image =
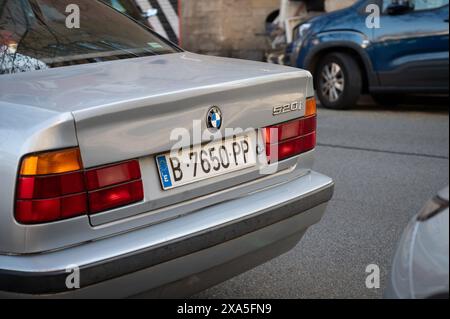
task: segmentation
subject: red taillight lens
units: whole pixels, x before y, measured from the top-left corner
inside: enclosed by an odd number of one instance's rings
[[[139,161],[131,161],[121,164],[108,166],[86,171],[86,181],[88,190],[93,190],[127,182],[132,180],[136,180],[141,178],[141,174],[139,165]]]
[[[28,156],[23,159],[17,184],[15,216],[18,222],[24,224],[33,224],[46,223],[103,211],[126,205],[143,200],[143,190],[139,162],[135,160],[123,163],[101,167],[84,172],[78,148],[69,150],[57,151]]]
[[[266,152],[269,162],[272,163],[284,160],[289,158],[309,151],[314,149],[316,145],[316,134],[315,132],[308,135],[275,144],[266,145]]]
[[[308,108],[307,117],[302,118],[266,128],[265,130],[266,142],[266,153],[269,163],[272,163],[293,157],[309,151],[315,148],[316,144],[317,117],[315,113],[315,102],[312,98],[307,101]]]
[[[93,169],[86,172],[86,180],[89,193],[89,201],[90,213],[93,214],[131,204],[137,202],[142,201],[144,197],[139,161],[131,161],[129,162]]]
[[[31,200],[18,200],[16,203],[16,218],[18,222],[25,224],[34,224],[50,222],[74,217],[87,214],[87,201],[86,194],[81,194],[55,198],[51,199]]]
[[[143,200],[144,195],[142,182],[139,180],[134,182],[105,189],[89,193],[89,198],[90,212],[93,214],[131,204]]]
[[[301,136],[305,136],[312,133],[315,133],[317,129],[317,116],[310,116],[312,117],[304,118],[302,121],[302,126],[303,124],[302,130],[300,133]]]
[[[28,176],[20,177],[18,181],[17,196],[18,199],[41,199],[57,197],[77,193],[85,192],[84,177],[83,172],[74,172],[76,173],[71,173],[59,175],[43,176]]]

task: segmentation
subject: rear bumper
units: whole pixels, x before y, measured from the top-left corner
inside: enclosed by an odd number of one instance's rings
[[[200,291],[254,267],[289,250],[299,241],[307,228],[320,220],[333,193],[333,181],[325,176],[312,172],[301,178],[234,200],[210,207],[174,220],[113,237],[50,253],[22,256],[0,256],[0,297],[103,297],[114,298],[138,296],[155,297],[182,297]],[[80,289],[70,290],[66,287],[66,280],[70,274],[65,269],[73,269],[74,264],[80,271]]]

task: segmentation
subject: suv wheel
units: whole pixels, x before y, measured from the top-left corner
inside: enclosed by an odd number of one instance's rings
[[[326,55],[319,63],[315,73],[315,77],[317,93],[321,103],[324,107],[334,109],[346,109],[354,106],[357,102],[360,96],[362,89],[362,80],[361,71],[357,63],[350,55],[343,53],[331,53],[333,54]]]

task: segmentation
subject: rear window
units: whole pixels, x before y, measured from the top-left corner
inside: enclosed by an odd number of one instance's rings
[[[0,0],[0,74],[8,74],[40,70],[71,65],[92,63],[137,57],[166,54],[178,52],[177,48],[144,26],[137,23],[106,5],[96,0]]]

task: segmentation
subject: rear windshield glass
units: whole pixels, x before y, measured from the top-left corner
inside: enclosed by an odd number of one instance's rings
[[[32,71],[78,64],[83,64],[178,52],[177,48],[161,38],[147,28],[137,23],[106,5],[96,0],[0,0],[0,74],[7,74]]]

